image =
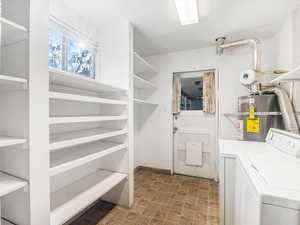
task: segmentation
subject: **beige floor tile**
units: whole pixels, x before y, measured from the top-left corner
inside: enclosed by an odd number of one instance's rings
[[[131,210],[121,206],[115,206],[109,203],[101,201],[71,225],[217,225],[219,221],[218,215],[219,209],[218,183],[209,180],[177,175],[172,176],[155,172],[151,170],[139,170],[135,176],[135,202]]]

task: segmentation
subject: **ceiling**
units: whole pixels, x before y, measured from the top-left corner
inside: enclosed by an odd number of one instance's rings
[[[210,46],[214,44],[214,39],[219,36],[225,36],[232,40],[251,36],[262,38],[274,35],[279,29],[285,18],[293,12],[299,5],[299,0],[199,0],[200,23],[186,26],[181,26],[178,18],[176,9],[173,0],[78,0],[64,0],[67,5],[89,21],[99,26],[110,23],[114,21],[125,19],[131,22],[136,27],[135,36],[135,50],[142,55],[146,56],[190,49]]]

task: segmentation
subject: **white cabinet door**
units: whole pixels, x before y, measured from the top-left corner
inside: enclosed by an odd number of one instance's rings
[[[234,225],[260,225],[260,208],[261,206],[259,196],[239,160],[237,160],[236,165],[236,175],[235,198],[235,202]]]
[[[223,225],[233,225],[234,223],[234,219],[235,189],[235,174],[236,160],[235,158],[231,158],[221,157],[220,162],[220,224]]]

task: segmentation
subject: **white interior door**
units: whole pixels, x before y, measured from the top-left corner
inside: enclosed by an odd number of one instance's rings
[[[176,119],[174,117],[174,126],[177,130],[174,135],[174,172],[178,174],[188,175],[193,176],[207,178],[214,178],[215,172],[215,153],[216,149],[215,132],[215,116],[211,115],[206,115],[200,112],[198,114],[194,114],[182,112]],[[188,159],[188,148],[194,144],[197,152],[197,149],[202,156],[200,158],[197,153],[196,156],[191,162]],[[192,158],[194,153],[191,152]]]
[[[191,100],[189,99],[201,99],[203,96],[201,92],[201,78],[202,72],[192,72],[194,73],[182,74],[181,83],[182,94],[181,99],[181,108],[180,113],[174,116],[174,135],[173,164],[174,172],[178,174],[207,178],[215,178],[216,174],[216,137],[217,133],[216,124],[217,122],[216,117],[217,113],[213,114],[204,113],[202,110],[203,109],[202,102]]]

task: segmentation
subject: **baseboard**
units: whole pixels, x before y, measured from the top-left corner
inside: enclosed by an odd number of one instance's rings
[[[137,172],[142,170],[145,171],[152,171],[158,173],[166,174],[171,175],[171,170],[157,168],[149,167],[141,166],[139,166],[135,168],[134,172],[137,173]]]

